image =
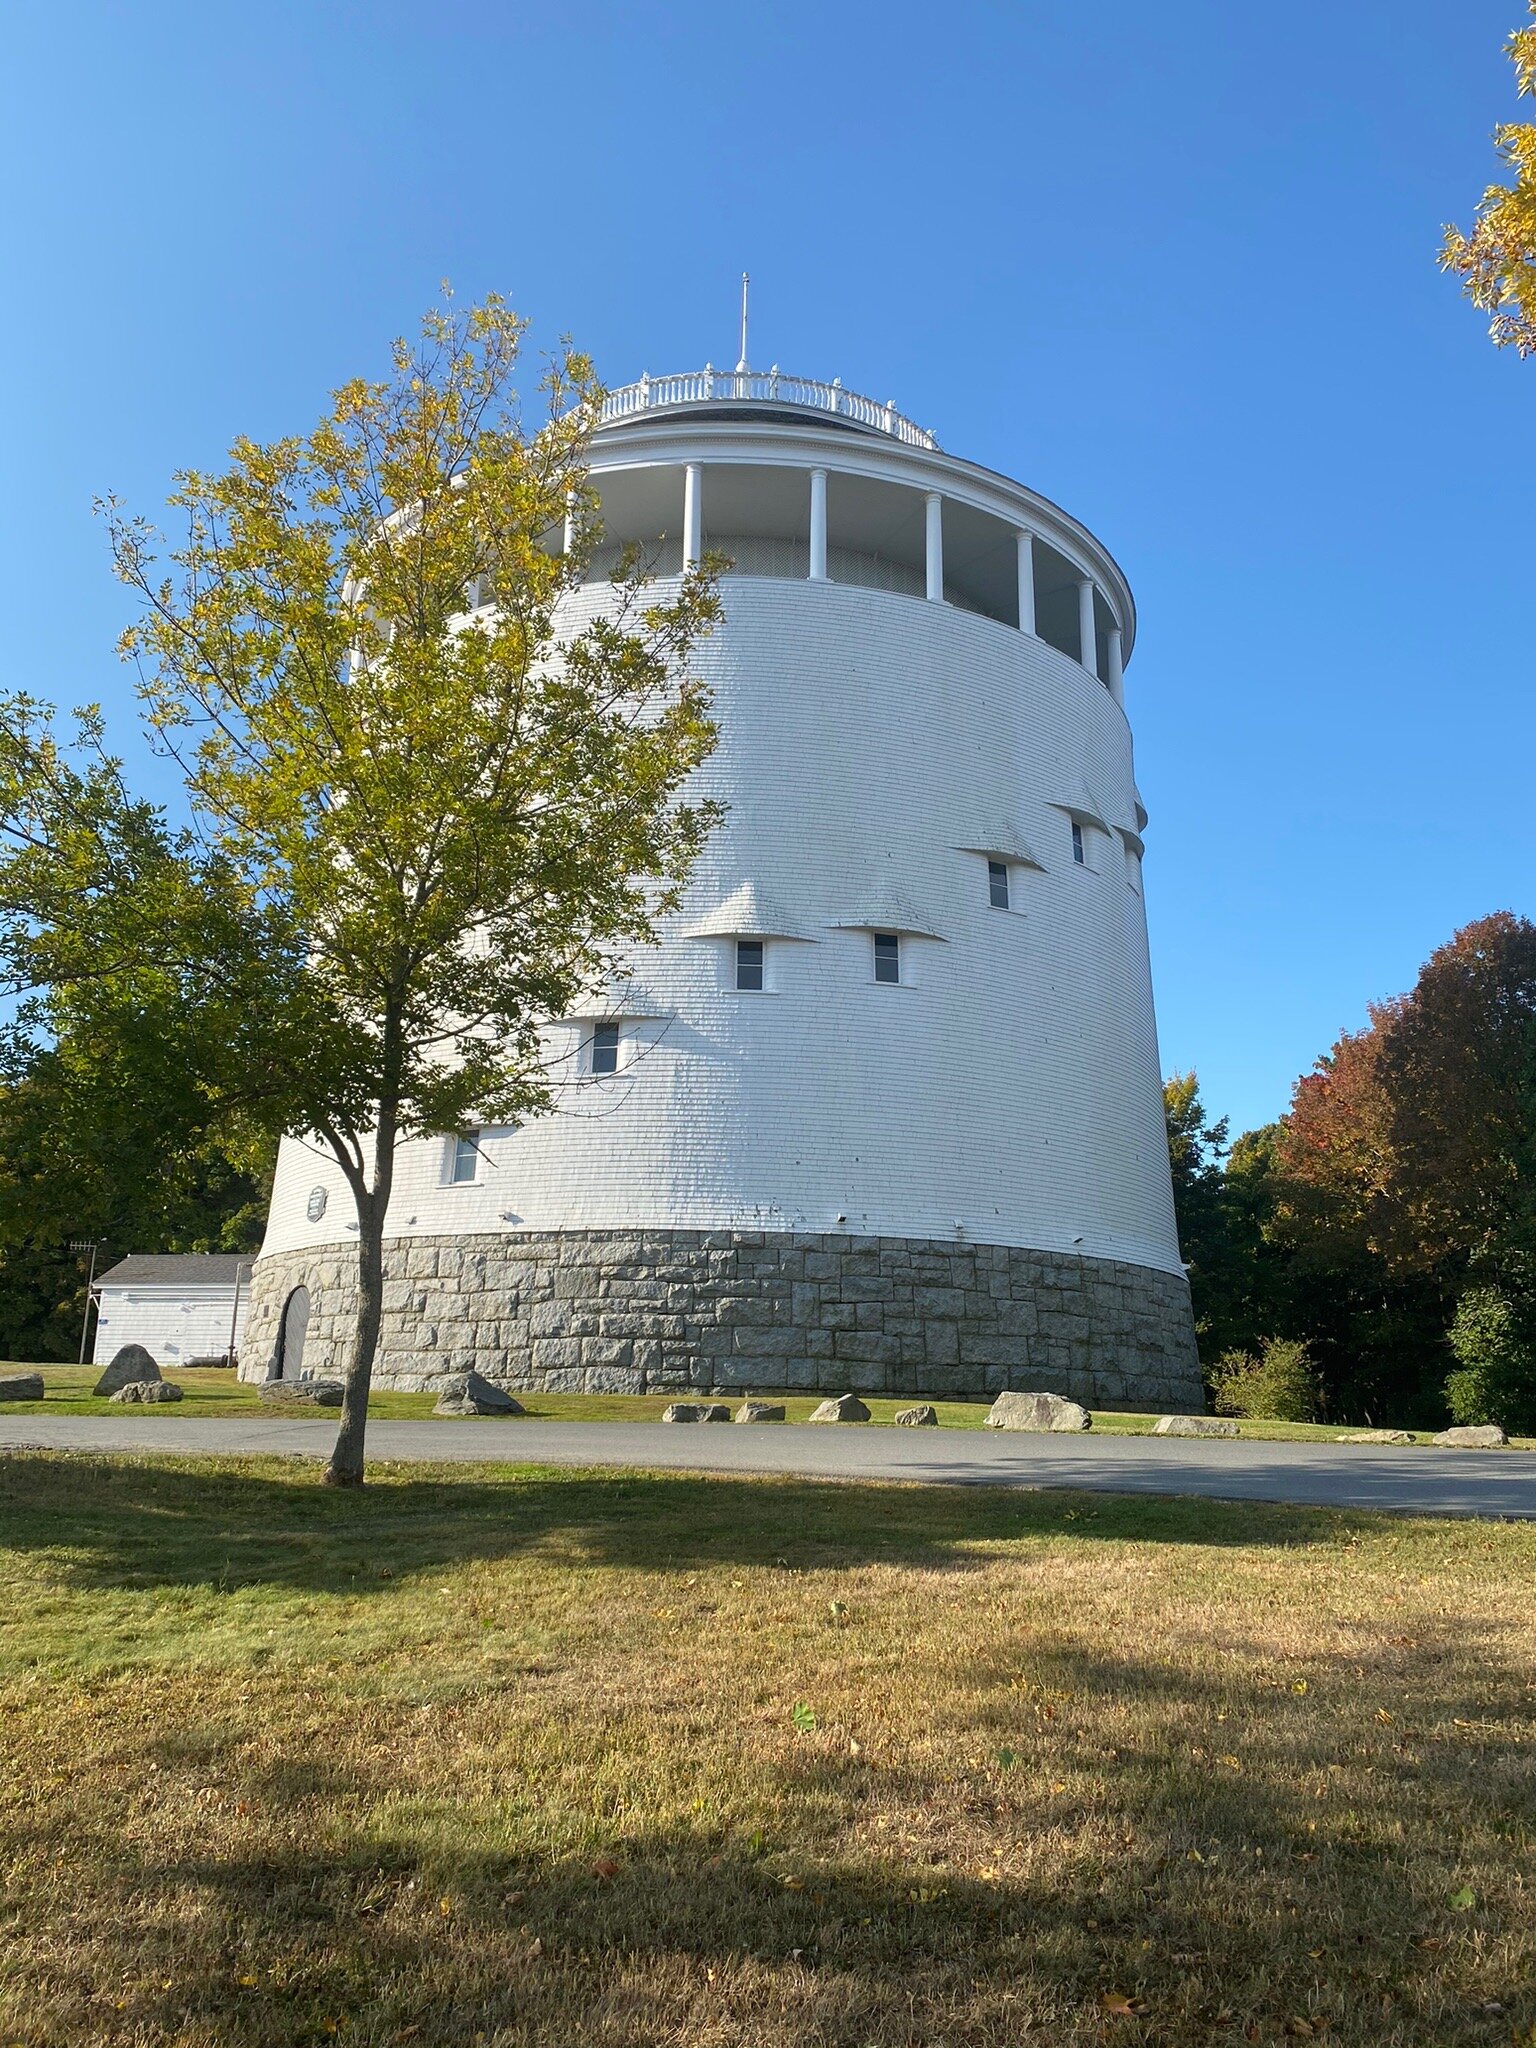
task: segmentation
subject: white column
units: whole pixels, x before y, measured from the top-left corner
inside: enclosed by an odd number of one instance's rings
[[[684,527],[684,545],[683,558],[685,570],[698,566],[702,553],[701,464],[689,462],[685,467]]]
[[[575,533],[575,504],[574,493],[567,493],[563,535],[563,551],[568,557],[573,549]]]
[[[942,494],[930,491],[926,496],[925,554],[926,562],[926,595],[929,601],[943,602],[943,553]]]
[[[1017,537],[1018,608],[1019,630],[1032,636],[1036,630],[1034,565],[1033,556],[1033,536],[1028,530],[1018,530]]]
[[[1083,666],[1092,674],[1097,676],[1097,645],[1094,597],[1095,587],[1092,579],[1086,577],[1079,580],[1079,604],[1080,658]]]
[[[828,580],[827,558],[827,472],[824,468],[813,468],[810,474],[809,580]]]
[[[1124,706],[1123,667],[1123,644],[1121,628],[1117,625],[1110,627],[1107,638],[1108,675],[1106,679],[1111,694],[1117,705]]]

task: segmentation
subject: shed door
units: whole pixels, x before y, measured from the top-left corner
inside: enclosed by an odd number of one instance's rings
[[[295,1380],[301,1373],[310,1307],[307,1289],[301,1285],[291,1292],[284,1306],[280,1325],[275,1377]]]

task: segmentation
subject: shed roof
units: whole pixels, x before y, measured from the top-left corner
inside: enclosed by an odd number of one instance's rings
[[[234,1286],[237,1271],[251,1264],[253,1255],[229,1254],[133,1254],[97,1277],[96,1286]]]

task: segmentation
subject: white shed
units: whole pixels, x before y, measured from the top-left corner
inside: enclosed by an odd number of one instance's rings
[[[237,1352],[244,1321],[252,1257],[234,1254],[130,1255],[99,1277],[95,1287],[98,1310],[93,1358],[104,1365],[125,1343],[144,1345],[160,1365],[186,1365],[196,1359],[222,1359],[229,1351],[233,1318]]]

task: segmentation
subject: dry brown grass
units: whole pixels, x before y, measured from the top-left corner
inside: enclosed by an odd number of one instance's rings
[[[1266,1507],[640,1475],[384,1468],[360,1498],[322,1491],[297,1461],[106,1461],[34,1456],[0,1464],[0,1830],[0,2044],[282,2048],[294,2043],[829,2048],[1313,2040],[1448,2047],[1536,2039],[1532,1736],[1536,1723],[1536,1531]]]

